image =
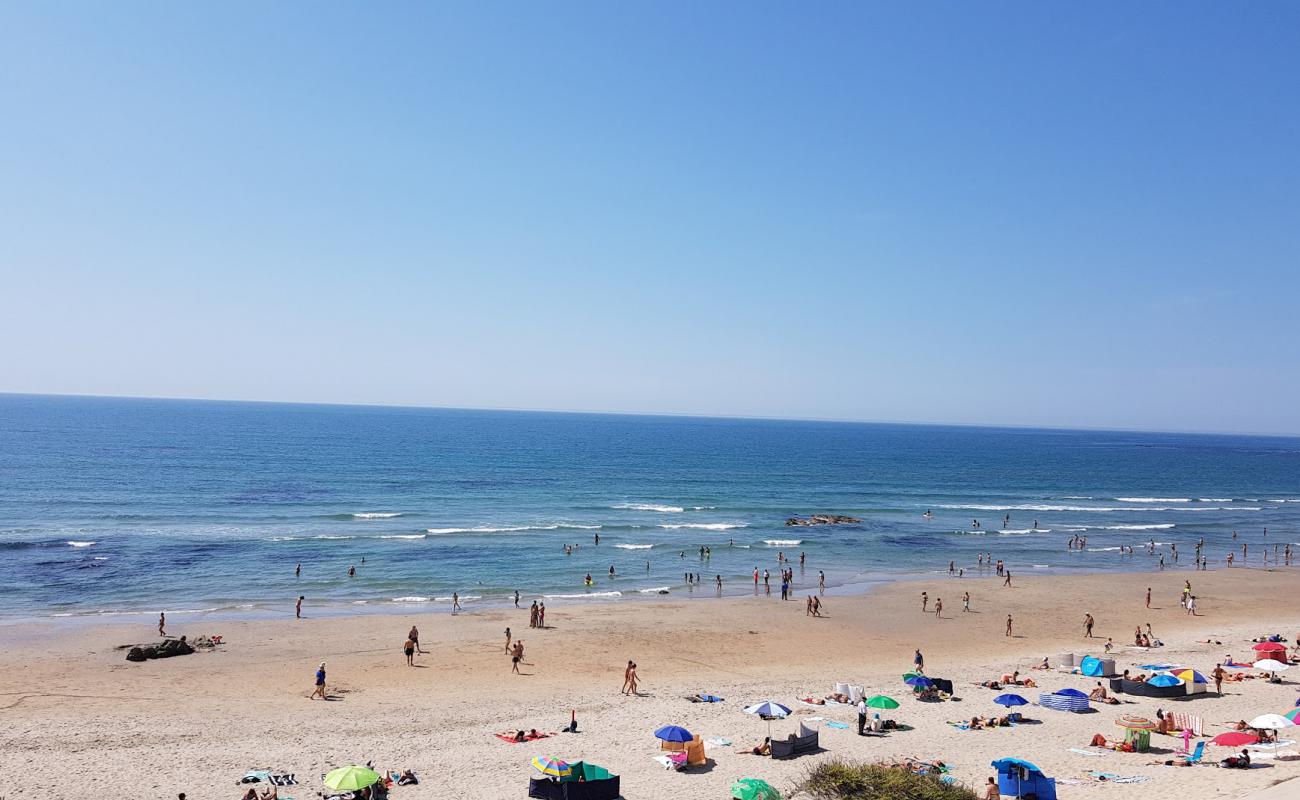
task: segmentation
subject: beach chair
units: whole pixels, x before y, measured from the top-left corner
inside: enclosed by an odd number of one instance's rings
[[[1198,742],[1191,755],[1186,756],[1187,763],[1193,764],[1200,763],[1203,757],[1206,743],[1203,739],[1202,741]]]

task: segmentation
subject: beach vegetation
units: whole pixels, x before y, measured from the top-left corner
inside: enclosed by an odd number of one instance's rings
[[[907,769],[886,764],[832,760],[810,768],[802,779],[795,786],[795,796],[812,798],[816,800],[977,800],[977,794],[964,786],[942,782],[940,775],[934,773],[922,774]]]

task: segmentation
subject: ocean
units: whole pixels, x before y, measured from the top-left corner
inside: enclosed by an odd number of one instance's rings
[[[1013,574],[1155,569],[1162,553],[1169,568],[1190,572],[1195,544],[1202,538],[1213,569],[1246,542],[1251,566],[1263,566],[1264,547],[1300,541],[1300,438],[251,403],[0,395],[0,617],[12,619],[171,613],[287,616],[301,593],[314,614],[447,609],[456,592],[466,609],[507,603],[513,592],[558,603],[668,596],[707,599],[714,596],[753,593],[753,569],[770,570],[776,587],[779,552],[794,559],[796,591],[807,594],[823,570],[831,594],[902,576],[947,572],[950,559],[968,575],[980,574],[979,553],[1004,560]],[[817,513],[853,515],[861,524],[789,528],[785,519]],[[1067,548],[1075,535],[1088,539],[1083,550]]]

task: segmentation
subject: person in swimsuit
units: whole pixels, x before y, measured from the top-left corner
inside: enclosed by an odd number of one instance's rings
[[[408,666],[414,666],[413,659],[416,647],[416,645],[409,636],[408,639],[404,642],[403,649]]]
[[[1013,624],[1013,620],[1011,615],[1008,615],[1006,621],[1005,636],[1009,637],[1012,636]]]
[[[300,619],[301,617],[302,604],[306,596],[300,595],[296,602],[295,610],[296,618]]]
[[[166,636],[165,629],[165,612],[161,612],[159,617],[158,630],[160,636]]]
[[[510,627],[506,627],[505,632],[505,651],[508,655],[511,649],[511,641],[512,635]]]
[[[420,646],[419,639],[419,633],[417,627],[413,625],[408,634],[409,640],[414,644],[416,652],[419,654],[424,654],[424,652]]]

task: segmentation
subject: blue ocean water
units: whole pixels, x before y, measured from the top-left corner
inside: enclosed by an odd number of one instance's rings
[[[503,602],[516,588],[528,598],[639,597],[666,587],[674,596],[713,597],[718,574],[725,594],[752,593],[754,567],[777,573],[777,552],[808,558],[795,581],[807,588],[824,569],[829,587],[853,586],[894,575],[946,571],[949,562],[978,575],[977,554],[988,552],[1015,571],[1154,569],[1157,557],[1143,547],[1152,540],[1171,568],[1190,570],[1194,544],[1202,538],[1215,568],[1231,548],[1250,543],[1250,564],[1261,565],[1265,547],[1300,540],[1300,439],[1285,438],[722,419],[0,395],[0,615],[14,617],[196,611],[290,613],[295,596],[307,594],[314,612],[444,608],[456,591],[468,605]],[[861,517],[861,525],[792,529],[783,520],[819,511]],[[1066,548],[1075,535],[1088,537],[1082,552]],[[683,575],[699,572],[705,584],[691,589]]]

